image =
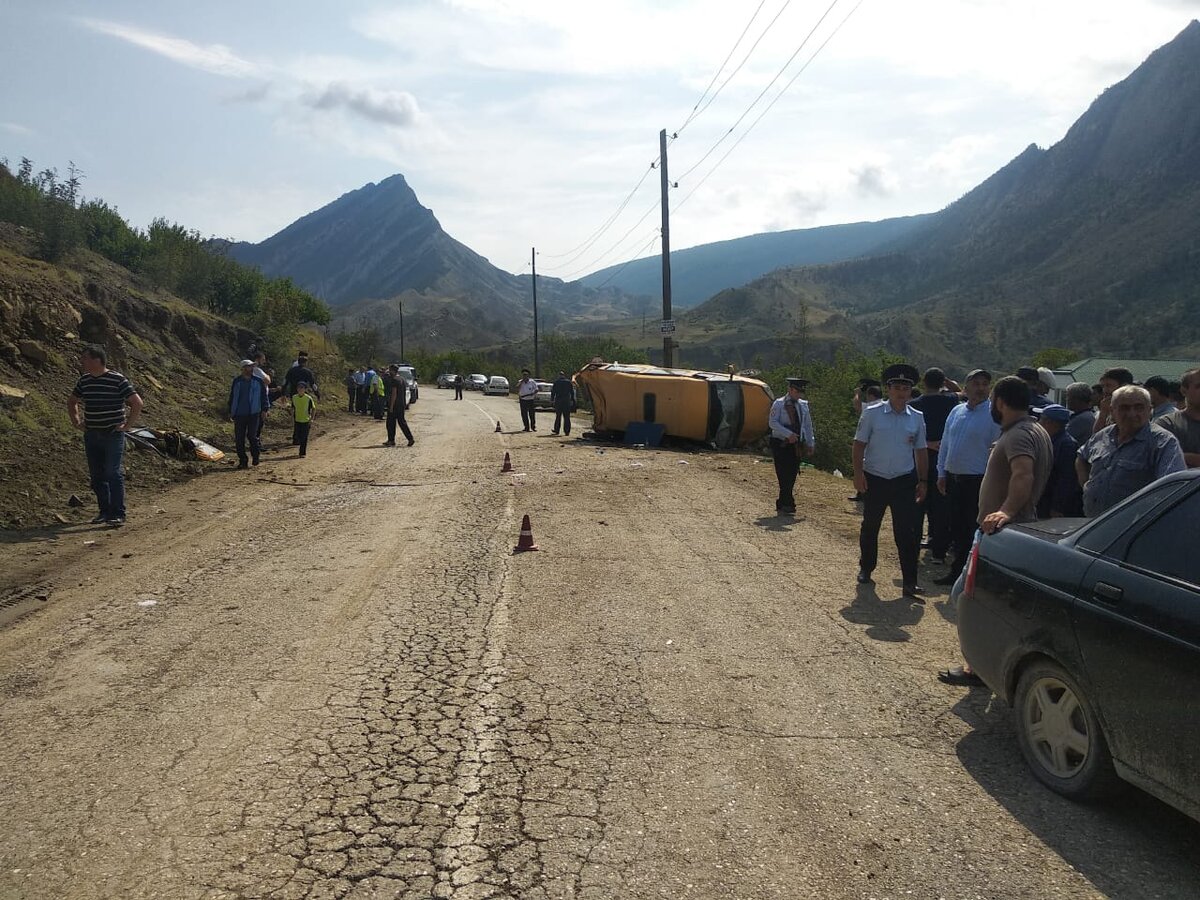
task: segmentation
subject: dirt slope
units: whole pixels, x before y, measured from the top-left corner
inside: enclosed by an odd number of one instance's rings
[[[259,469],[205,478],[165,495],[158,515],[135,489],[129,527],[117,532],[75,527],[5,545],[0,578],[19,618],[0,628],[0,820],[0,895],[28,897],[520,897],[525,898],[1174,897],[1200,890],[1196,824],[1141,796],[1107,810],[1074,806],[1040,789],[1022,767],[1002,707],[982,694],[939,686],[932,673],[956,657],[953,626],[938,594],[924,607],[899,600],[885,553],[876,590],[854,590],[854,522],[843,481],[805,471],[799,483],[807,520],[791,526],[766,517],[774,493],[770,464],[750,456],[625,450],[533,433],[492,434],[493,420],[517,421],[514,401],[476,396],[461,404],[432,389],[411,412],[417,446],[381,449],[377,422],[321,423],[306,461],[273,456]],[[530,514],[541,552],[512,556],[521,515]],[[516,475],[498,473],[504,449],[512,452]]]

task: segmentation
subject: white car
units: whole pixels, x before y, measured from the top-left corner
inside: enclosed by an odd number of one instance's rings
[[[508,379],[503,376],[492,376],[483,390],[484,395],[508,395],[510,391],[510,385]]]
[[[468,376],[464,383],[464,387],[468,390],[479,391],[483,391],[486,387],[488,383],[488,377],[482,374],[475,373]]]

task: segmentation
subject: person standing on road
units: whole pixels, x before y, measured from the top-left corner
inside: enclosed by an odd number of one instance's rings
[[[296,384],[297,390],[291,401],[293,410],[294,423],[292,443],[299,446],[298,456],[303,459],[306,454],[311,425],[315,414],[315,401],[308,391],[308,386],[306,382],[301,381]]]
[[[561,369],[551,389],[551,400],[555,413],[554,425],[551,433],[558,436],[560,429],[569,437],[571,430],[571,413],[574,407],[575,401],[574,387],[572,381]]]
[[[1079,450],[1075,464],[1082,489],[1084,514],[1089,517],[1098,515],[1161,477],[1187,468],[1178,439],[1170,431],[1150,422],[1151,402],[1149,391],[1130,383],[1117,388],[1109,397],[1110,409],[1116,423],[1094,434]]]
[[[460,374],[456,374],[454,380],[455,400],[463,400],[463,376]]]
[[[368,409],[368,392],[367,366],[360,366],[354,376],[356,385],[355,411],[360,414],[365,414]]]
[[[815,438],[812,420],[807,401],[802,398],[802,392],[808,382],[800,377],[788,377],[786,381],[788,386],[786,394],[774,400],[769,412],[768,421],[770,432],[769,440],[779,489],[775,505],[777,515],[791,516],[796,514],[794,487],[802,456],[811,457],[815,451]]]
[[[522,377],[518,383],[518,397],[524,431],[536,431],[536,420],[535,399],[538,392],[538,386],[528,369],[522,369]]]
[[[1200,367],[1184,373],[1180,382],[1180,389],[1185,399],[1185,407],[1168,413],[1156,419],[1153,423],[1172,433],[1180,443],[1187,468],[1200,468]]]
[[[930,473],[937,473],[939,454],[947,418],[960,401],[959,395],[947,389],[946,376],[940,368],[930,367],[922,377],[925,393],[911,402],[911,406],[921,412],[925,420],[928,462],[926,470]],[[944,563],[950,542],[950,528],[948,504],[943,494],[935,490],[927,490],[924,502],[919,504],[916,531],[919,546],[925,546],[922,541],[925,519],[928,518],[929,537],[927,544],[932,562],[940,564]]]
[[[854,481],[856,490],[864,496],[864,511],[860,534],[860,556],[858,584],[870,584],[877,561],[879,532],[885,510],[891,509],[893,531],[903,576],[903,594],[918,600],[926,590],[917,584],[918,564],[918,543],[916,533],[917,505],[924,499],[927,486],[927,446],[923,414],[909,406],[913,386],[919,376],[915,368],[906,364],[895,364],[884,370],[883,379],[887,387],[887,401],[864,409],[859,421],[853,444]]]
[[[376,420],[384,420],[385,414],[386,392],[382,377],[377,373],[373,366],[369,366],[367,373],[368,395],[370,412]]]
[[[235,423],[235,444],[239,463],[237,469],[248,469],[246,446],[248,440],[250,447],[250,457],[255,466],[259,465],[261,454],[261,441],[259,435],[262,420],[268,408],[268,390],[265,382],[253,374],[254,362],[245,358],[241,363],[241,373],[232,380],[229,398],[230,419]]]
[[[1050,437],[1028,412],[1032,393],[1030,385],[1020,377],[1014,375],[1000,378],[993,389],[991,415],[1002,429],[990,455],[979,495],[979,529],[983,535],[994,534],[1009,523],[1018,523],[1037,520],[1036,503],[1044,492],[1053,464],[1053,451]],[[965,665],[939,672],[938,679],[947,684],[963,686],[982,686],[982,680]]]
[[[1049,478],[1037,503],[1037,518],[1042,519],[1057,517],[1083,517],[1082,494],[1075,470],[1075,460],[1079,445],[1066,429],[1070,420],[1070,411],[1064,406],[1053,404],[1036,411],[1038,422],[1051,438],[1053,461]]]
[[[964,381],[965,403],[955,406],[947,419],[938,456],[937,490],[946,497],[950,532],[950,545],[954,551],[948,575],[934,579],[934,584],[942,586],[953,585],[964,567],[969,554],[978,518],[979,493],[992,444],[1000,437],[1001,427],[993,420],[990,393],[992,377],[987,370],[975,369],[968,373]]]
[[[410,448],[415,442],[410,428],[407,423],[405,410],[407,405],[408,388],[406,380],[400,376],[398,366],[394,364],[389,367],[386,398],[387,408],[387,418],[386,422],[387,434],[386,446],[395,446],[395,433],[398,426],[406,438]]]
[[[91,520],[93,525],[103,523],[117,527],[124,525],[126,518],[125,494],[122,468],[124,451],[125,432],[135,426],[143,407],[143,401],[123,374],[106,368],[106,351],[95,345],[84,350],[80,361],[82,372],[68,399],[67,412],[73,427],[83,431],[85,453],[90,475],[91,486],[98,502],[98,515]]]
[[[284,385],[284,393],[289,398],[295,395],[299,383],[303,381],[315,395],[319,396],[319,390],[316,384],[315,377],[312,371],[308,366],[308,357],[306,351],[300,351],[297,359],[285,374]]]
[[[348,406],[347,411],[352,414],[355,409],[357,386],[354,369],[348,369],[346,378],[344,382],[348,397]]]

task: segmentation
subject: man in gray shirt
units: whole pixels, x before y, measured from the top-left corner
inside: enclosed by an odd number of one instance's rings
[[[1079,451],[1075,466],[1084,491],[1084,514],[1089,517],[1096,516],[1159,478],[1186,468],[1179,442],[1168,430],[1150,423],[1151,403],[1149,392],[1137,385],[1125,385],[1114,391],[1110,399],[1110,407],[1116,423],[1097,432]]]
[[[1096,412],[1093,406],[1092,389],[1087,383],[1078,382],[1070,384],[1065,390],[1063,403],[1071,413],[1067,426],[1067,432],[1081,447],[1093,434],[1096,417]]]
[[[1185,409],[1173,411],[1154,419],[1154,423],[1172,433],[1180,443],[1186,466],[1192,468],[1200,467],[1200,368],[1188,371],[1182,376],[1180,385],[1187,404]]]

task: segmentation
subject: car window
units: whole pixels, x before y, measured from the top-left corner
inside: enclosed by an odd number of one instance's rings
[[[1196,553],[1196,536],[1200,518],[1200,494],[1193,494],[1163,514],[1132,541],[1126,555],[1126,563],[1152,572],[1176,578],[1200,587],[1200,554]]]
[[[1111,514],[1105,516],[1086,528],[1076,542],[1076,547],[1102,554],[1142,518],[1163,502],[1187,487],[1189,482],[1185,480],[1178,480],[1150,486],[1138,497]]]

